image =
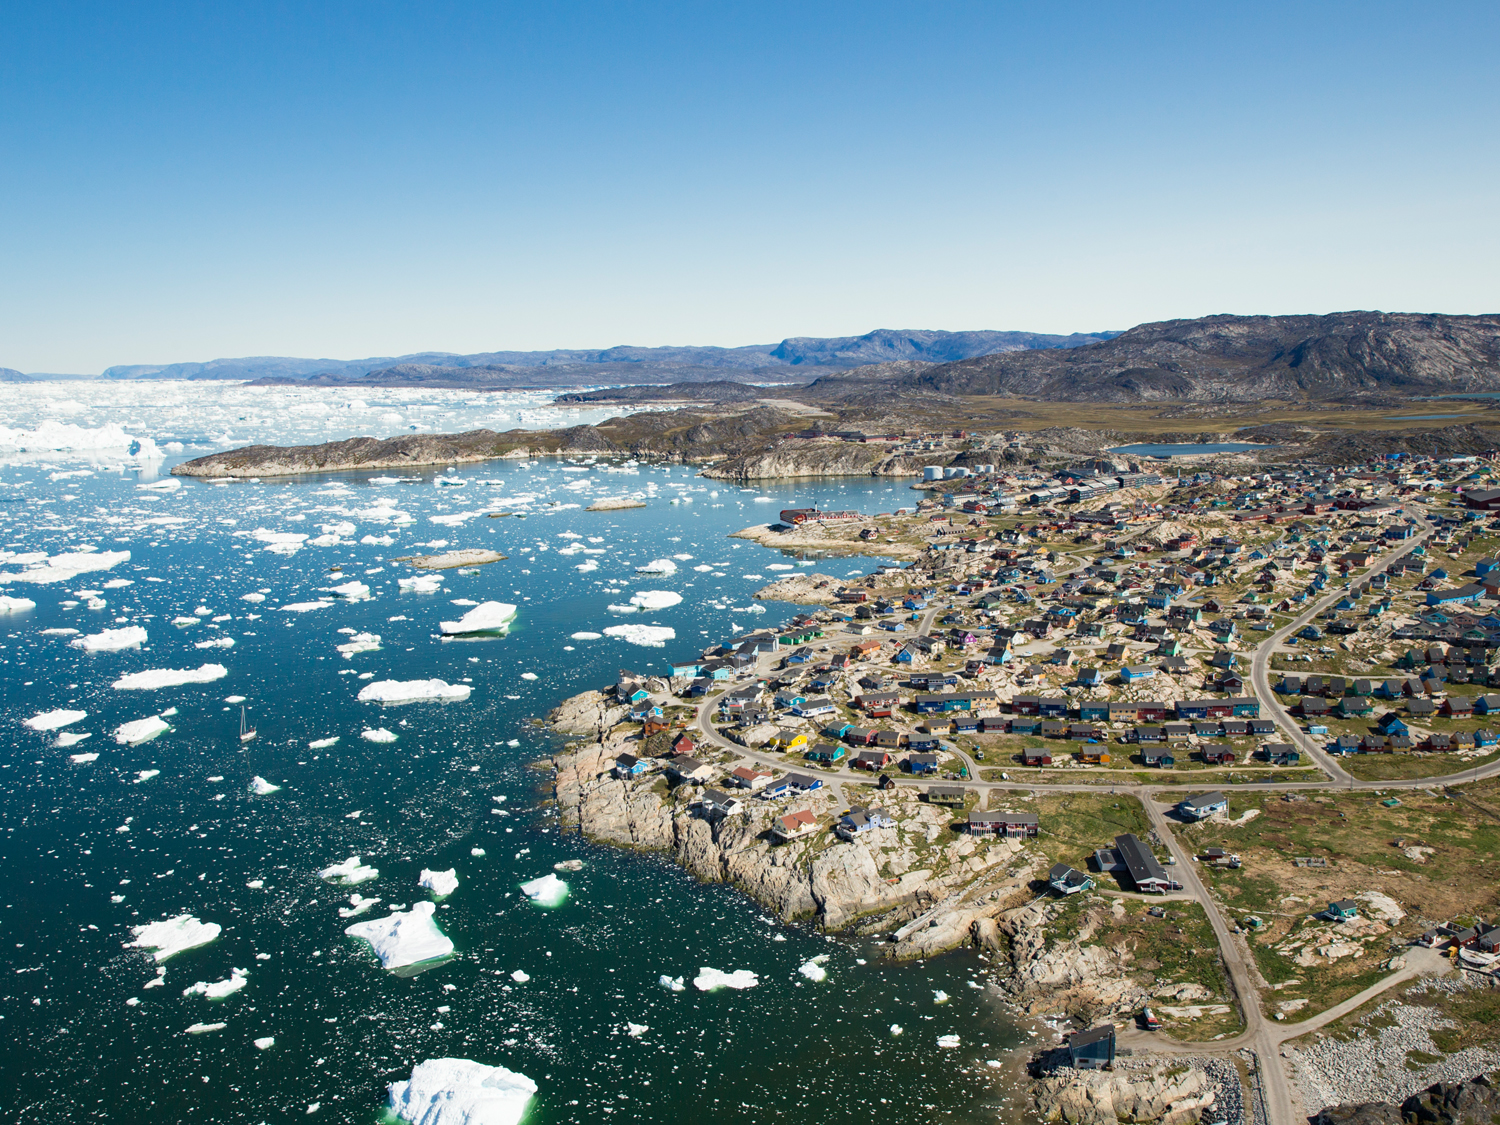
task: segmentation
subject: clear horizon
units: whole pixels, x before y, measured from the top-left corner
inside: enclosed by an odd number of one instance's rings
[[[0,98],[0,367],[88,375],[112,366],[263,356],[363,358],[420,352],[764,343],[790,336],[847,336],[898,326],[1070,333],[1221,313],[1322,313],[1358,309],[1476,314],[1499,308],[1495,121],[1500,81],[1489,57],[1500,10],[1469,2],[1419,12],[1394,4],[1269,4],[1238,12],[1167,3],[1038,10],[1018,4],[745,6],[293,5],[244,11],[155,3],[129,11],[88,3],[10,12]]]

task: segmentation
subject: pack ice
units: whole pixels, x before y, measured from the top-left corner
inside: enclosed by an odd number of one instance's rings
[[[437,907],[430,901],[416,902],[407,912],[396,911],[386,917],[353,924],[344,930],[347,935],[367,941],[384,968],[393,969],[446,957],[454,953],[454,944],[439,930],[432,917]]]
[[[147,641],[147,630],[142,626],[128,626],[120,629],[107,629],[95,634],[78,637],[69,642],[69,646],[90,653],[113,652],[138,647]]]
[[[362,702],[376,702],[384,704],[393,704],[426,701],[451,702],[466,700],[472,691],[471,686],[465,684],[451,685],[440,679],[401,681],[388,680],[369,683],[359,692],[357,699]]]
[[[389,1084],[389,1107],[397,1117],[414,1125],[519,1125],[538,1086],[525,1075],[505,1068],[457,1058],[440,1058],[421,1062],[413,1070],[410,1081]]]
[[[221,926],[215,923],[204,923],[189,914],[181,914],[165,920],[132,927],[133,941],[125,943],[124,947],[154,950],[154,958],[159,964],[184,951],[213,942],[221,932]]]
[[[446,635],[454,635],[505,630],[515,616],[518,609],[515,605],[496,601],[485,601],[466,613],[457,621],[447,621],[439,623],[441,632]]]

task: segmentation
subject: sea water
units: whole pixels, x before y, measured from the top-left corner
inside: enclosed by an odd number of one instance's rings
[[[725,536],[791,505],[891,510],[896,484],[862,479],[743,489],[681,469],[547,460],[420,470],[399,484],[382,472],[216,485],[164,476],[173,461],[202,450],[246,388],[189,388],[220,421],[167,428],[148,386],[66,386],[96,425],[116,394],[133,400],[137,437],[198,436],[165,465],[27,455],[0,467],[0,547],[13,559],[78,551],[130,552],[129,560],[52,585],[0,580],[0,591],[36,601],[35,609],[0,618],[0,874],[4,1116],[29,1121],[377,1121],[390,1083],[425,1059],[458,1056],[524,1073],[539,1087],[528,1121],[991,1120],[1017,1117],[985,1063],[1022,1040],[968,953],[893,967],[875,944],[781,924],[731,887],[700,885],[664,858],[596,846],[557,828],[544,761],[560,741],[534,722],[563,697],[611,682],[621,668],[649,673],[734,633],[785,622],[797,607],[751,600],[760,584],[806,568],[800,559]],[[344,927],[431,900],[420,873],[454,869],[460,883],[432,914],[457,953],[432,967],[387,971]],[[403,592],[401,555],[462,547],[494,548],[509,558],[465,572],[440,571],[432,593]],[[222,928],[217,938],[161,962],[130,944],[133,928],[185,915]],[[366,683],[422,678],[472,687],[466,701],[385,707],[356,700]],[[369,428],[310,425],[311,410],[231,425],[235,440],[320,440]],[[489,599],[519,607],[505,635],[443,639],[438,625]],[[198,669],[223,664],[222,678],[149,691],[112,686],[135,672]],[[575,859],[562,903],[543,909],[519,888]],[[70,641],[134,625],[148,632],[141,646],[90,653]],[[351,888],[316,876],[355,855],[380,874]],[[117,728],[156,715],[168,730],[135,746],[114,739]],[[61,730],[31,731],[22,721],[56,709],[88,712]],[[705,967],[759,983],[705,992],[691,985]],[[880,559],[820,559],[817,569],[840,576],[867,573]],[[586,513],[591,498],[639,494],[647,508]],[[295,402],[335,404],[343,392],[297,390]],[[498,408],[448,403],[452,424]],[[7,425],[42,421],[15,397]],[[533,424],[576,424],[536,403]],[[347,657],[336,649],[358,634],[379,636]],[[648,627],[623,639],[603,632],[619,623]],[[358,579],[367,598],[328,593]],[[256,738],[238,739],[242,705]],[[631,643],[673,631],[661,648]],[[666,558],[677,570],[637,571]],[[9,575],[32,564],[0,560]]]

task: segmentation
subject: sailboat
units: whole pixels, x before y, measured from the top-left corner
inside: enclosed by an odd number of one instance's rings
[[[257,735],[257,730],[248,726],[245,708],[242,706],[239,740],[243,743],[254,739]]]

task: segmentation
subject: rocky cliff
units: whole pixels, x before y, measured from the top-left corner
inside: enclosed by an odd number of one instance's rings
[[[1324,1108],[1313,1120],[1314,1125],[1490,1125],[1500,1118],[1500,1093],[1487,1076],[1481,1075],[1466,1082],[1456,1083],[1437,1083],[1410,1097],[1400,1104],[1377,1102],[1341,1105]]]
[[[542,432],[515,430],[500,434],[486,429],[453,435],[411,434],[388,439],[359,437],[313,446],[253,446],[213,454],[180,464],[171,470],[173,475],[210,478],[279,476],[354,470],[396,469],[475,462],[504,457],[525,457],[540,453],[556,452],[566,446],[568,431]]]
[[[1065,1122],[1069,1125],[1117,1125],[1121,1122],[1152,1123],[1156,1125],[1189,1125],[1202,1119],[1206,1110],[1220,1102],[1219,1084],[1200,1067],[1179,1063],[1162,1062],[1119,1066],[1113,1071],[1077,1071],[1061,1068],[1045,1073],[1033,1082],[1031,1090],[1033,1107],[1041,1120]]]

